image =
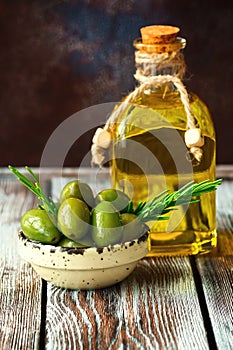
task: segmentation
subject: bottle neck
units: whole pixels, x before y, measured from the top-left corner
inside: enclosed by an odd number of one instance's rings
[[[168,52],[160,53],[149,53],[142,51],[135,51],[135,61],[137,70],[135,75],[135,79],[141,84],[148,80],[149,81],[151,77],[168,75],[172,76],[176,76],[182,80],[185,73],[185,65],[183,53],[179,51]]]

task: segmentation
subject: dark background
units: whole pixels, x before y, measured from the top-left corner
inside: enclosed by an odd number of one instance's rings
[[[168,24],[181,27],[180,36],[187,38],[187,46],[184,52],[188,70],[185,85],[198,94],[201,99],[205,101],[212,115],[215,124],[217,136],[217,163],[233,163],[233,148],[230,143],[233,138],[233,104],[232,100],[233,76],[232,72],[233,10],[232,1],[142,0],[84,0],[80,1],[30,0],[2,0],[0,4],[0,36],[1,44],[0,67],[0,111],[1,115],[0,138],[0,166],[13,165],[26,165],[35,166],[40,164],[41,154],[50,135],[59,124],[75,112],[92,105],[119,100],[135,87],[133,76],[135,70],[133,40],[140,36],[140,27],[153,24]],[[74,144],[66,158],[65,165],[78,166],[90,147],[92,130]]]

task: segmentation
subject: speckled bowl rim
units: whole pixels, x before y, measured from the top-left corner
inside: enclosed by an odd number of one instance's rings
[[[69,262],[65,269],[71,269],[82,270],[89,269],[110,268],[116,265],[120,266],[132,262],[137,261],[146,256],[149,248],[149,231],[147,231],[140,237],[134,240],[133,240],[119,244],[111,245],[103,247],[74,248],[57,246],[36,242],[26,238],[21,229],[18,233],[19,241],[19,248],[21,257],[31,263],[34,263],[40,266],[49,267],[53,268],[53,260],[52,256],[57,259],[56,268],[63,268],[64,261]]]

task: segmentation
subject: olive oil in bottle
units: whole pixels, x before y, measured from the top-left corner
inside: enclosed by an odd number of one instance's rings
[[[139,83],[138,88],[125,99],[126,104],[118,115],[112,128],[111,171],[112,181],[115,188],[122,190],[131,197],[136,204],[141,201],[147,201],[166,189],[173,191],[191,181],[200,182],[208,179],[212,181],[215,179],[215,130],[208,109],[198,96],[184,88],[182,81],[185,69],[185,65],[182,50],[186,43],[185,39],[177,37],[178,28],[167,26],[149,26],[141,29],[142,39],[135,40],[137,72],[135,76]],[[200,201],[177,209],[168,214],[168,220],[150,222],[151,249],[148,256],[173,255],[184,255],[208,252],[216,245],[215,193],[211,192],[201,196]],[[187,141],[186,133],[189,128],[194,132],[195,138]],[[191,123],[187,114],[188,109],[193,118]],[[116,110],[121,107],[116,106]]]

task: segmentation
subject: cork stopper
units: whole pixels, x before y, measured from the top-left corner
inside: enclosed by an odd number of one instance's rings
[[[177,27],[162,25],[151,25],[153,26],[148,26],[140,28],[142,39],[142,43],[145,44],[170,44],[175,42],[177,37],[177,33],[181,30]]]
[[[139,50],[143,52],[150,53],[155,53],[159,54],[164,53],[170,53],[174,51],[178,51],[183,48],[184,48],[186,44],[186,40],[177,36],[180,30],[178,27],[165,25],[151,25],[153,26],[148,26],[140,28],[141,35],[142,37],[134,41],[134,46]]]

